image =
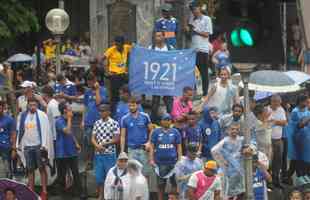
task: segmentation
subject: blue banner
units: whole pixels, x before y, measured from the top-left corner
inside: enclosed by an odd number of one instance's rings
[[[189,86],[193,88],[195,84],[195,77],[194,73],[196,60],[196,52],[191,49],[182,50],[164,51],[157,51],[150,49],[143,48],[136,45],[132,50],[130,55],[129,78],[129,86],[131,91],[138,94],[154,95],[165,96],[182,96],[182,91],[185,86]]]

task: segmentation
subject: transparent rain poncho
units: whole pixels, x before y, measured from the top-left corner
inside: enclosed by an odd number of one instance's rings
[[[128,162],[128,166],[127,168],[130,176],[129,177],[130,183],[129,198],[127,199],[132,200],[136,200],[139,196],[141,200],[149,200],[149,193],[148,184],[146,178],[143,176],[142,171],[143,165],[136,160],[129,160]]]
[[[212,153],[215,159],[219,164],[224,175],[224,196],[233,197],[245,192],[245,179],[243,159],[241,154],[244,143],[244,137],[238,135],[236,139],[232,139],[232,138],[228,136],[223,139],[212,149]]]

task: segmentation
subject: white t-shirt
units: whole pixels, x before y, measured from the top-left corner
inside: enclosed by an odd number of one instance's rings
[[[286,120],[286,114],[284,109],[280,106],[275,110],[271,109],[271,107],[268,107],[268,111],[271,113],[269,119],[270,120]],[[272,123],[271,127],[272,131],[271,135],[272,139],[280,139],[282,138],[283,126],[273,125]]]
[[[211,36],[213,33],[212,19],[208,16],[203,15],[195,20],[193,16],[192,16],[189,21],[189,25],[190,24],[194,27],[194,31],[201,32],[206,32],[210,34]],[[208,53],[210,52],[210,46],[209,39],[208,37],[204,37],[197,34],[193,34],[192,39],[191,48],[196,49],[196,50],[201,52]]]
[[[214,199],[214,192],[223,190],[222,189],[222,185],[221,180],[219,176],[216,176],[216,177],[213,182],[210,186],[205,192],[198,200],[203,200],[210,199],[210,200]],[[197,171],[199,172],[195,172],[190,178],[187,185],[192,188],[197,188],[198,181],[199,181],[196,174],[199,173],[201,173],[201,171]]]
[[[53,136],[53,140],[56,140],[56,136],[57,136],[55,124],[56,120],[56,117],[59,117],[61,115],[58,108],[59,103],[54,99],[50,100],[50,101],[47,106],[47,114],[48,118],[52,131]]]
[[[149,193],[147,181],[145,177],[142,174],[136,177],[131,177],[130,180],[130,192],[129,199],[136,200],[139,196],[141,200],[149,200]]]
[[[28,114],[25,120],[25,126],[24,124],[25,130],[25,132],[22,141],[24,146],[35,146],[40,145],[40,136],[38,130],[36,116],[36,114],[34,114],[28,113]]]
[[[154,50],[159,51],[168,51],[169,50],[167,45],[165,45],[161,48],[160,48],[156,46],[155,45]],[[152,45],[148,47],[150,48],[148,49],[153,49]]]

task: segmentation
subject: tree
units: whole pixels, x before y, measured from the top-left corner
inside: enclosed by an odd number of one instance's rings
[[[0,42],[2,47],[9,42],[13,40],[18,36],[26,33],[39,31],[39,26],[38,19],[35,14],[34,10],[30,6],[25,4],[23,0],[2,0],[0,4]]]

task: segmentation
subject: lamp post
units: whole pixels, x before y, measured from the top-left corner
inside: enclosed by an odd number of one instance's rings
[[[252,64],[246,63],[237,63],[239,64],[235,64],[235,65],[239,72],[240,72],[244,87],[244,92],[243,90],[244,97],[245,117],[245,123],[246,125],[244,135],[245,141],[245,145],[249,147],[251,140],[251,133],[249,127],[249,115],[250,111],[249,94],[249,88],[248,86],[251,72],[252,72],[254,67],[256,67]],[[245,156],[244,162],[245,172],[246,195],[246,200],[252,200],[254,199],[253,188],[253,175],[252,156]]]
[[[66,12],[66,11],[62,9],[57,8],[49,11],[46,16],[45,21],[47,27],[52,33],[55,37],[55,40],[57,44],[56,53],[56,74],[57,74],[61,73],[61,69],[60,52],[61,37],[67,29],[69,26],[70,21],[69,16]]]

